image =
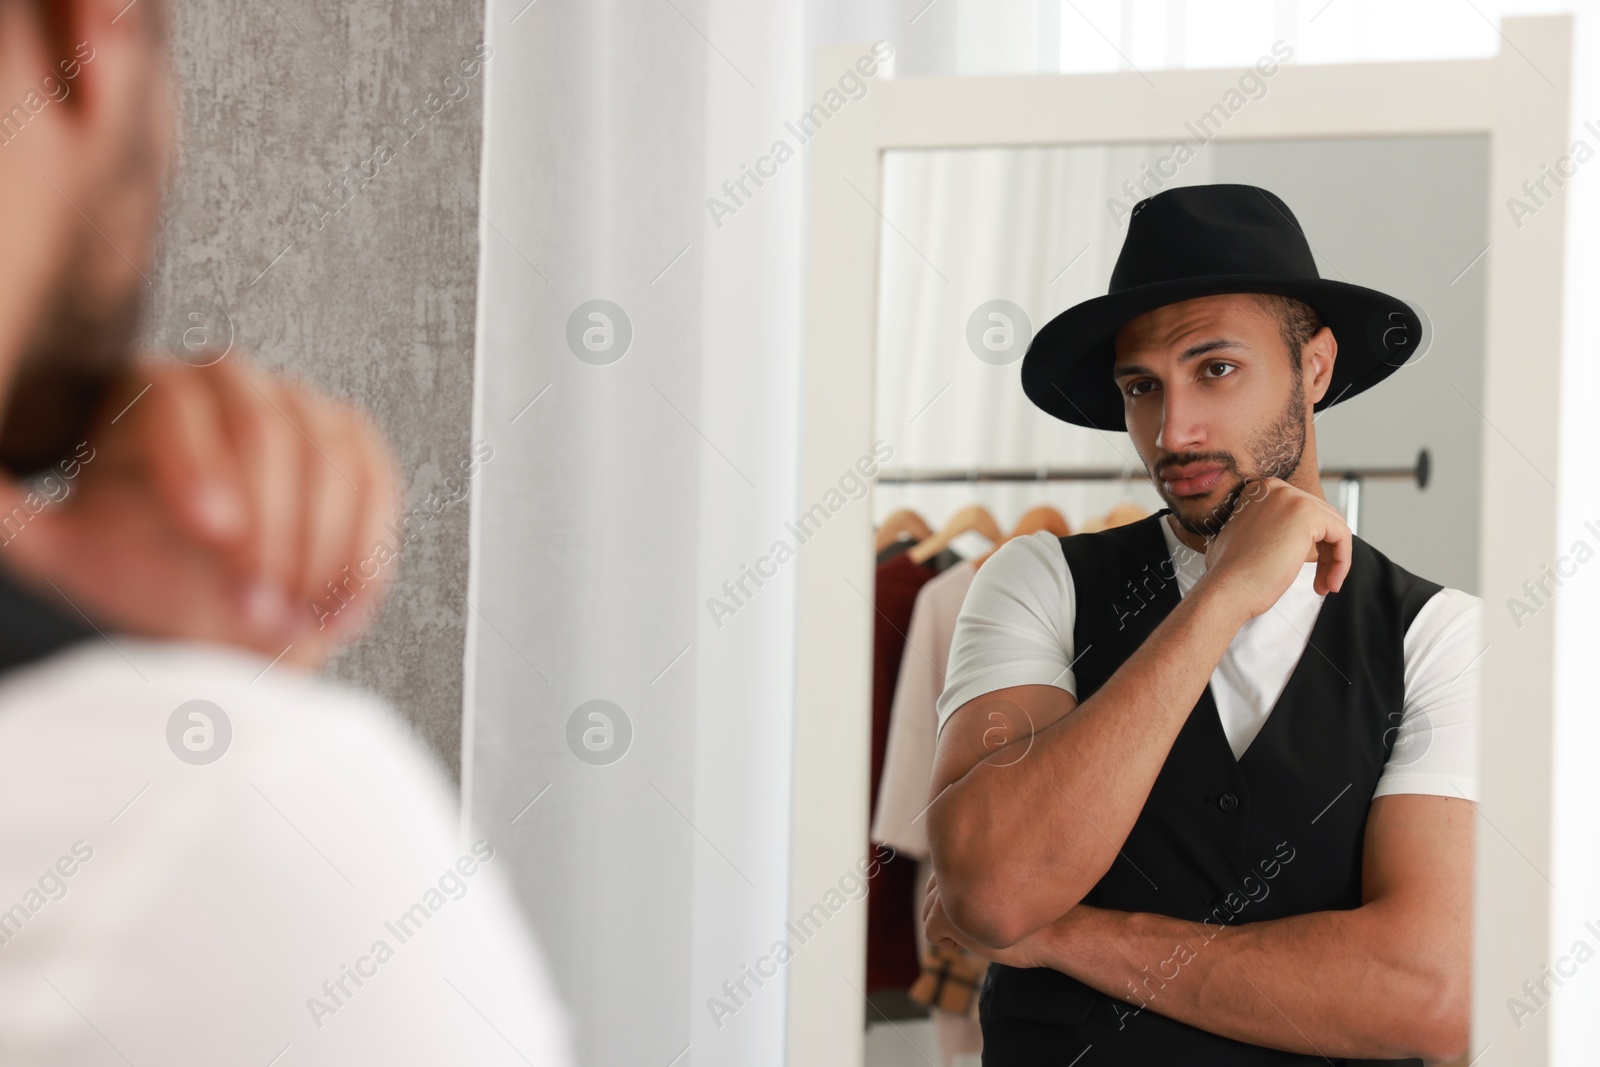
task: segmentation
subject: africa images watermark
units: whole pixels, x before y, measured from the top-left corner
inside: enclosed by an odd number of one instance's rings
[[[863,55],[840,75],[834,87],[829,87],[816,102],[792,121],[785,121],[784,127],[796,139],[793,147],[787,138],[781,137],[773,142],[767,153],[756,158],[753,166],[741,163],[739,175],[723,181],[720,196],[707,197],[706,206],[717,229],[722,228],[724,218],[738,213],[767,181],[777,176],[780,166],[796,156],[798,149],[808,143],[831,117],[839,113],[849,102],[862,99],[868,92],[868,80],[878,72],[879,64],[893,57],[893,48],[884,40],[873,42],[870,53]]]
[[[483,64],[494,56],[493,47],[485,42],[477,45],[472,53],[441,78],[438,89],[429,91],[418,105],[401,115],[397,121],[384,123],[398,135],[392,145],[386,140],[376,142],[366,158],[358,160],[353,172],[350,163],[343,164],[338,174],[326,179],[320,200],[306,201],[317,230],[323,229],[329,220],[343,211],[385,167],[397,157],[398,152],[423,132],[431,121],[470,93],[470,82],[481,73]]]
[[[478,473],[481,464],[489,462],[494,456],[494,447],[484,440],[472,445],[468,458],[458,464],[460,476],[452,473],[443,479],[443,488],[448,495],[441,495],[438,488],[430,491],[420,504],[401,517],[398,526],[392,521],[385,524],[394,541],[376,541],[367,556],[352,565],[346,564],[342,570],[342,579],[325,581],[326,597],[309,601],[310,609],[320,629],[354,602],[367,583],[376,579],[384,567],[398,559],[403,550],[420,536],[428,524],[450,507],[467,498],[470,493],[472,478]]]
[[[19,535],[31,519],[49,507],[61,503],[71,492],[71,483],[81,471],[82,467],[94,459],[97,451],[85,441],[79,443],[72,456],[57,463],[59,474],[53,469],[31,476],[27,481],[28,491],[11,511],[0,517],[0,547],[8,545]]]
[[[470,845],[470,854],[463,854],[422,893],[419,900],[394,918],[383,923],[383,928],[395,943],[391,945],[387,937],[376,938],[367,953],[356,958],[353,964],[340,964],[338,975],[323,982],[319,995],[306,997],[306,1007],[317,1029],[321,1029],[327,1017],[338,1014],[367,982],[377,976],[380,967],[395,956],[398,948],[413,938],[448,902],[463,899],[469,887],[468,882],[482,865],[492,860],[495,854],[493,847],[484,839]]]
[[[1569,551],[1556,559],[1554,566],[1543,563],[1539,577],[1523,581],[1522,589],[1525,599],[1513,596],[1507,598],[1506,606],[1518,631],[1524,626],[1527,619],[1540,611],[1551,602],[1565,581],[1577,575],[1578,569],[1597,554],[1595,545],[1600,544],[1600,527],[1595,520],[1587,520],[1584,525],[1585,531],[1594,538],[1593,544],[1588,537],[1581,537],[1574,541]]]
[[[1198,943],[1198,948],[1202,948],[1213,940],[1226,924],[1238,917],[1250,903],[1264,901],[1270,892],[1269,884],[1298,853],[1285,841],[1276,845],[1273,856],[1258,861],[1261,874],[1259,878],[1253,873],[1244,877],[1241,886],[1243,893],[1231,891],[1215,905],[1202,922],[1207,932],[1204,941]],[[1119,1030],[1125,1028],[1128,1019],[1138,1016],[1156,997],[1160,989],[1179,976],[1182,966],[1198,957],[1198,950],[1185,943],[1175,944],[1173,954],[1157,964],[1156,974],[1151,976],[1148,964],[1143,967],[1144,977],[1140,984],[1127,979],[1128,1000],[1137,1000],[1139,1008],[1124,1011],[1114,1000],[1113,1007],[1119,1018]],[[1150,985],[1152,979],[1159,983],[1155,990]],[[1163,969],[1169,966],[1173,969],[1170,974]]]
[[[870,455],[863,455],[837,479],[837,488],[829,487],[821,500],[784,525],[786,530],[795,537],[795,545],[781,539],[775,541],[768,553],[757,558],[754,565],[743,564],[737,577],[725,580],[720,588],[724,597],[712,596],[707,598],[706,605],[717,630],[722,628],[724,619],[737,613],[753,598],[754,592],[777,575],[779,567],[797,554],[799,549],[849,502],[863,499],[870,491],[870,481],[893,455],[893,447],[881,439],[873,442]]]
[[[7,946],[19,935],[24,927],[49,903],[64,898],[70,889],[67,880],[77,873],[81,865],[94,857],[94,848],[82,839],[71,844],[70,854],[63,854],[38,877],[36,885],[28,888],[17,903],[0,912],[0,947]]]
[[[1580,938],[1572,944],[1570,952],[1556,959],[1553,965],[1544,965],[1537,980],[1529,979],[1522,983],[1521,990],[1527,1000],[1515,996],[1507,997],[1506,1006],[1518,1030],[1523,1028],[1526,1019],[1540,1013],[1553,997],[1550,982],[1558,988],[1564,985],[1563,979],[1573,978],[1580,967],[1595,956],[1596,951],[1586,938]],[[1600,941],[1600,928],[1592,919],[1583,924],[1588,933]]]
[[[1107,199],[1106,206],[1114,221],[1119,225],[1132,214],[1136,202],[1157,192],[1177,176],[1180,168],[1196,156],[1198,149],[1210,143],[1228,121],[1250,102],[1263,98],[1268,90],[1267,80],[1277,73],[1280,62],[1286,62],[1294,56],[1293,47],[1281,39],[1273,42],[1270,48],[1271,56],[1262,55],[1253,66],[1245,69],[1234,85],[1226,90],[1219,101],[1193,120],[1184,122],[1184,129],[1195,137],[1192,144],[1186,139],[1176,140],[1167,154],[1157,159],[1154,166],[1143,164],[1138,178],[1124,180],[1120,188],[1128,200],[1112,196]]]
[[[9,146],[26,128],[28,124],[52,102],[59,104],[65,101],[71,92],[71,83],[81,72],[81,68],[95,59],[96,51],[86,40],[75,45],[73,57],[58,61],[60,75],[53,73],[44,76],[36,89],[30,89],[19,102],[0,114],[0,147]]]
[[[836,887],[827,888],[820,900],[783,927],[789,937],[774,941],[769,951],[756,960],[754,968],[741,964],[739,976],[725,981],[721,988],[722,996],[707,997],[706,1006],[717,1029],[721,1030],[727,1018],[737,1014],[769,980],[776,976],[780,967],[793,958],[799,948],[815,937],[826,923],[850,902],[865,899],[870,879],[876,875],[882,864],[894,858],[895,852],[891,846],[881,843],[874,846],[873,853],[859,860],[837,879]]]
[[[1124,629],[1128,621],[1154,602],[1167,585],[1176,581],[1178,570],[1202,553],[1179,540],[1175,555],[1164,558],[1153,566],[1147,563],[1138,576],[1125,581],[1125,594],[1112,602],[1112,611],[1117,615],[1118,629]],[[1250,503],[1265,496],[1267,483],[1259,477],[1247,480],[1235,498],[1226,499],[1213,506],[1206,521],[1218,525],[1229,520]],[[1260,464],[1262,471],[1278,471],[1298,450],[1290,445],[1281,443],[1268,460]]]
[[[1506,201],[1506,207],[1516,228],[1520,230],[1526,219],[1538,213],[1542,208],[1555,199],[1567,180],[1576,174],[1578,168],[1595,156],[1597,150],[1585,139],[1581,138],[1570,145],[1568,153],[1558,158],[1553,166],[1541,162],[1539,177],[1524,180],[1520,188],[1523,197],[1509,196]],[[1584,123],[1584,128],[1600,142],[1600,129],[1591,118]]]

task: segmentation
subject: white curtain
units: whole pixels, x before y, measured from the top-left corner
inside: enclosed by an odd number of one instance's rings
[[[891,152],[885,158],[877,346],[877,434],[896,448],[890,469],[1086,466],[1126,468],[1130,483],[887,485],[874,498],[877,519],[900,507],[912,507],[936,528],[957,508],[982,501],[1007,530],[1031,505],[1053,503],[1077,529],[1127,495],[1153,510],[1160,501],[1140,476],[1143,464],[1125,436],[1065,425],[1035,408],[1022,392],[1019,379],[1024,332],[1037,330],[1064,308],[1105,292],[1133,201],[1122,183],[1140,181],[1148,167],[1172,153],[1172,144]],[[1019,306],[1028,325],[1015,322],[1011,351],[984,359],[972,347],[968,326],[975,312],[997,299]],[[1210,156],[1203,150],[1159,186],[1146,182],[1148,192],[1210,181]]]

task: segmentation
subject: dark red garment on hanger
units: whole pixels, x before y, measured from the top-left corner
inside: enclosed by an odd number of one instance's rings
[[[884,759],[894,693],[916,596],[923,586],[939,573],[934,567],[915,563],[906,555],[900,553],[877,567],[875,581],[874,648],[870,796],[869,813],[875,810]],[[921,917],[912,914],[918,863],[914,857],[897,855],[882,863],[868,884],[866,993],[870,994],[882,989],[909,989],[920,974],[915,925]]]

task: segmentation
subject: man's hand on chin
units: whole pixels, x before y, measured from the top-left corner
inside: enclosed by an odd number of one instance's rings
[[[156,637],[218,641],[252,650],[314,668],[370,621],[398,563],[373,554],[401,500],[397,468],[385,441],[365,414],[288,379],[261,371],[234,355],[204,368],[164,359],[139,359],[110,390],[77,454],[53,467],[36,492],[8,476],[0,476],[0,566],[68,612],[81,612],[98,626]]]

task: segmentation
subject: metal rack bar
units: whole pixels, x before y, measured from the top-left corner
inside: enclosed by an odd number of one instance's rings
[[[954,468],[912,470],[903,468],[897,474],[882,468],[875,481],[880,484],[947,484],[1080,482],[1129,480],[1142,474],[1127,467],[1042,467],[1031,470],[1024,468],[974,468],[965,470]],[[1410,466],[1324,467],[1321,472],[1322,480],[1339,480],[1341,491],[1341,509],[1352,531],[1358,530],[1363,482],[1370,480],[1410,480],[1420,489],[1427,489],[1431,473],[1431,455],[1424,447]]]
[[[897,474],[890,468],[882,468],[876,479],[879,484],[998,483],[1117,481],[1141,476],[1141,472],[1125,467],[1042,467],[1037,469],[1017,468],[934,468],[915,470],[902,468]],[[1412,466],[1324,467],[1321,473],[1323,480],[1362,481],[1373,479],[1411,479],[1421,488],[1426,488],[1429,479],[1431,460],[1427,449],[1422,448]]]

